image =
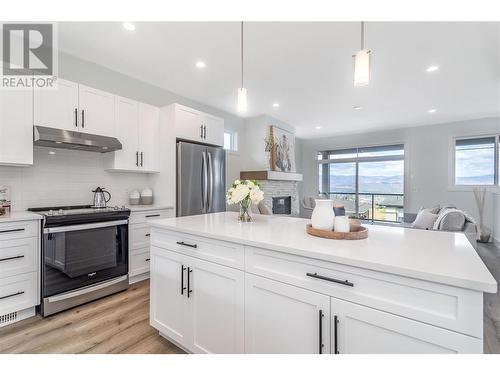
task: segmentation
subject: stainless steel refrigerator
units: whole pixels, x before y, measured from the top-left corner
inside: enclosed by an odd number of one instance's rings
[[[221,148],[179,141],[177,144],[177,216],[184,216],[218,212],[225,211],[225,151]]]

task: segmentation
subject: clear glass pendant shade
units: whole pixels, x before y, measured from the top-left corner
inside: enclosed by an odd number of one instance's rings
[[[245,88],[240,88],[239,87],[238,92],[237,111],[240,113],[245,113],[247,110],[247,89]]]

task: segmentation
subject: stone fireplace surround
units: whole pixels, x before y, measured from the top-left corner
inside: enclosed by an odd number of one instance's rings
[[[298,187],[298,181],[270,180],[258,180],[258,185],[259,183],[261,189],[264,193],[264,203],[271,211],[273,206],[273,197],[284,197],[291,196],[291,216],[299,216],[300,210],[299,204]]]

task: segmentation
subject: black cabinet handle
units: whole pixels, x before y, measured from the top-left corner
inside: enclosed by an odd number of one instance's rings
[[[139,153],[137,150],[136,155],[136,165],[138,168],[139,164]]]
[[[206,139],[206,126],[203,126],[204,131],[204,135],[203,138]]]
[[[25,293],[24,291],[19,291],[19,292],[4,296],[0,297],[0,300],[16,296],[21,295]]]
[[[141,168],[143,165],[143,152],[140,153],[141,157]]]
[[[203,138],[203,125],[201,125],[200,128],[200,138]]]
[[[82,110],[82,128],[86,127],[85,126],[85,112],[86,111]]]
[[[335,316],[334,314],[334,354],[340,354],[338,350],[338,325],[339,321],[336,314]]]
[[[147,215],[144,217],[149,218],[154,217],[158,217],[161,215],[159,214],[150,214],[152,215]]]
[[[145,236],[146,237],[150,237],[150,233],[146,233]]]
[[[324,345],[323,344],[323,332],[322,334],[323,326],[323,319],[324,315],[322,310],[319,310],[319,354],[322,354]]]
[[[352,287],[355,285],[347,280],[341,280],[319,275],[316,273],[306,273],[306,276],[319,279],[336,283]]]
[[[192,244],[186,243],[183,241],[177,241],[179,242],[175,242],[178,244],[184,246],[195,248],[197,248],[197,244]]]
[[[190,298],[190,293],[194,292],[190,289],[190,274],[194,271],[189,267],[187,267],[187,298]]]
[[[75,127],[78,127],[78,109],[76,108],[74,109],[75,121]]]
[[[10,257],[4,258],[0,258],[0,262],[5,261],[17,259],[24,258],[24,255],[19,255],[17,256]]]
[[[150,258],[146,258],[145,261],[148,262],[150,261]]]
[[[184,271],[187,269],[183,266],[185,265],[181,265],[181,295],[183,295],[184,291],[186,288],[184,286]]]
[[[17,229],[12,229],[4,230],[0,230],[0,233],[5,233],[20,232],[26,230],[23,228],[19,228]]]

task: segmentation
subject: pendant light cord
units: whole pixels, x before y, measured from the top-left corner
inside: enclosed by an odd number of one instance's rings
[[[244,58],[243,51],[244,47],[243,30],[243,21],[241,21],[241,34],[240,32],[241,40],[241,88],[243,88],[244,68]]]
[[[362,20],[361,25],[361,50],[365,49],[364,48],[364,23]]]

